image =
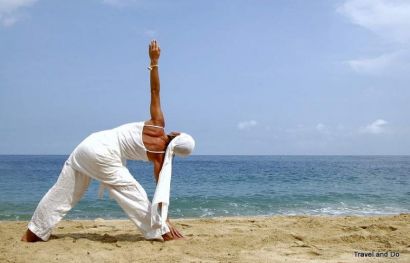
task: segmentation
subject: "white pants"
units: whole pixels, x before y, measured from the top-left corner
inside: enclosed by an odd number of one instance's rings
[[[73,169],[72,165],[67,161],[64,166],[56,183],[46,194],[39,203],[28,226],[29,229],[40,238],[45,241],[49,239],[52,230],[55,226],[75,205],[80,200],[87,188],[92,178],[88,175]],[[132,185],[117,186],[110,183],[114,178],[106,178],[99,176],[92,176],[98,180],[109,190],[110,196],[114,198],[129,217],[142,233],[146,239],[161,239],[162,234],[169,232],[169,229],[166,225],[159,228],[151,228],[151,204],[145,191],[139,183],[134,179]],[[124,166],[121,174],[128,178],[134,178]]]

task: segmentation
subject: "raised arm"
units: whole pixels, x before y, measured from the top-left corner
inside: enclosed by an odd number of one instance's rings
[[[149,46],[150,68],[150,76],[151,96],[150,111],[152,124],[164,127],[165,126],[165,122],[160,103],[160,91],[159,68],[158,66],[160,54],[160,48],[156,40],[152,40]]]

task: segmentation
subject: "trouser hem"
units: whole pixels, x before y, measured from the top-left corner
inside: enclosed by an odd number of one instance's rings
[[[44,241],[48,241],[49,238],[51,234],[51,231],[48,232],[44,234],[41,234],[45,232],[41,230],[32,222],[31,221],[28,225],[28,229],[38,237]]]
[[[151,240],[149,239],[162,239],[162,235],[166,233],[170,232],[168,226],[162,226],[161,228],[150,231],[145,233],[144,235],[145,239]]]

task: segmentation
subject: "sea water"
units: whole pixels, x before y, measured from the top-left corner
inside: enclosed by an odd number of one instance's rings
[[[410,156],[193,156],[186,158],[175,158],[171,189],[170,217],[174,218],[226,216],[279,215],[384,215],[410,212]],[[0,155],[0,220],[28,220],[42,197],[55,182],[67,157],[62,155]],[[82,199],[67,215],[67,219],[126,218],[125,214],[114,200],[110,200],[107,193],[102,200],[97,198],[98,183],[94,180]],[[152,164],[136,161],[128,161],[128,167],[135,178],[145,189],[151,199],[155,189]]]

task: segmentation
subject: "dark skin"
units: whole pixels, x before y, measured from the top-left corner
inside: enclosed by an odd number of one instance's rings
[[[150,41],[149,49],[150,65],[152,69],[150,72],[150,78],[151,96],[150,111],[151,119],[144,123],[158,126],[165,127],[165,121],[160,102],[160,86],[159,75],[158,64],[161,50],[156,40]],[[180,134],[179,132],[172,132],[167,135],[163,129],[152,127],[143,127],[142,139],[146,148],[153,151],[165,151],[168,145],[173,138]],[[148,159],[153,163],[154,169],[154,175],[156,182],[158,182],[160,171],[161,171],[165,155],[164,153],[153,153],[147,152]],[[172,225],[169,219],[167,219],[167,223],[171,232],[163,234],[162,237],[164,241],[177,240],[185,237]],[[28,229],[27,229],[20,241],[31,242],[42,241],[41,239]]]
[[[152,69],[150,72],[151,95],[150,112],[152,118],[144,123],[164,127],[165,127],[165,121],[160,102],[160,87],[159,74],[158,65],[161,50],[156,40],[152,40],[149,46],[149,56],[151,61],[150,65]],[[165,151],[168,145],[173,138],[180,134],[177,132],[172,132],[167,135],[163,129],[152,127],[144,127],[142,139],[146,148],[153,151]],[[156,182],[158,182],[160,171],[161,171],[165,155],[164,153],[159,154],[147,152],[148,159],[154,164],[154,175]],[[169,227],[170,231],[162,236],[165,241],[173,240],[183,238],[183,236],[171,223],[167,218],[167,223]]]

